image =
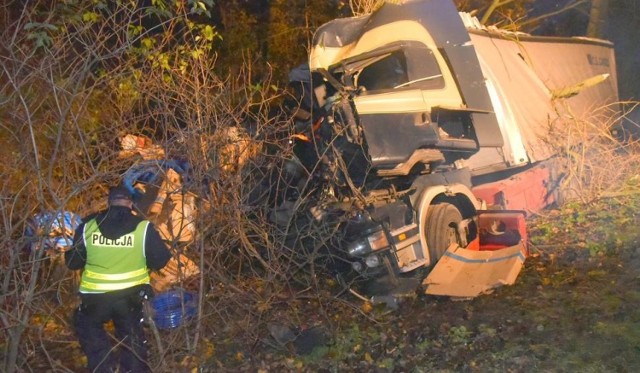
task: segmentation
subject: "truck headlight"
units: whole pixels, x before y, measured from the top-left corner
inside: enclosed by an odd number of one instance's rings
[[[362,272],[364,268],[362,263],[358,261],[351,263],[353,270],[355,270],[357,272]]]
[[[374,254],[373,255],[369,255],[365,260],[365,265],[366,263],[367,267],[372,268],[378,267],[381,263],[380,257],[378,255]]]
[[[350,256],[359,257],[363,256],[371,252],[371,249],[368,243],[368,241],[364,240],[358,240],[349,244],[347,248],[347,251]]]
[[[386,235],[383,230],[379,230],[366,237],[365,239],[361,239],[353,242],[348,245],[347,250],[348,254],[355,257],[362,257],[368,254],[388,247],[389,243]]]
[[[386,235],[383,230],[381,230],[374,233],[368,237],[368,240],[371,251],[376,251],[385,248],[389,246],[389,243]]]

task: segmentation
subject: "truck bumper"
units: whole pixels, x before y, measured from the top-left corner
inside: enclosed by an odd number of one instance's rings
[[[468,298],[490,292],[497,287],[514,283],[524,264],[525,259],[528,255],[526,226],[523,211],[488,211],[477,211],[478,221],[478,237],[464,249],[455,244],[451,245],[423,282],[426,287],[426,294]]]
[[[498,250],[484,251],[468,250],[455,245],[451,245],[423,283],[426,287],[426,294],[451,296],[452,297],[469,298],[490,292],[497,287],[504,285],[510,285],[514,283],[523,266],[526,255],[526,249],[523,243]]]

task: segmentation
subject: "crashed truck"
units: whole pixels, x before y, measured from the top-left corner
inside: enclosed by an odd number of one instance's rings
[[[334,20],[320,27],[314,37],[307,70],[296,69],[289,75],[310,97],[301,100],[296,124],[302,149],[315,148],[320,168],[338,170],[332,187],[322,192],[313,211],[316,215],[332,201],[346,202],[352,211],[344,224],[345,242],[341,245],[353,270],[365,277],[391,279],[392,283],[421,268],[431,270],[425,282],[427,293],[470,297],[515,280],[527,254],[524,211],[537,211],[555,201],[561,172],[557,169],[553,152],[545,140],[553,118],[584,113],[596,107],[617,102],[616,68],[611,42],[577,37],[540,37],[482,27],[475,18],[458,11],[450,0],[411,0],[384,4],[371,15]]]

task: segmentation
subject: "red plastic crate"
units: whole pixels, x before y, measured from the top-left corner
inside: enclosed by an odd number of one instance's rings
[[[478,211],[478,244],[480,250],[497,250],[516,245],[522,242],[526,246],[528,237],[527,236],[525,217],[525,211],[495,210]]]

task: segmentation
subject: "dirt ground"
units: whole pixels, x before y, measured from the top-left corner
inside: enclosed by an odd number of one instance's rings
[[[425,350],[413,361],[406,364],[407,371],[428,371],[513,372],[547,371],[554,372],[631,372],[640,370],[640,302],[638,262],[640,255],[638,251],[628,252],[622,257],[602,257],[592,258],[584,255],[585,251],[569,250],[558,253],[548,251],[529,258],[517,284],[511,287],[498,289],[494,294],[482,296],[474,300],[462,302],[426,297],[413,303],[402,323],[407,331],[409,356],[413,350],[411,342],[431,341],[423,344]]]
[[[387,372],[634,372],[640,370],[640,250],[631,250],[618,257],[592,257],[583,250],[568,250],[559,253],[553,250],[537,253],[528,259],[516,285],[498,289],[492,294],[465,301],[457,301],[442,297],[422,296],[405,302],[395,311],[375,308],[357,324],[346,322],[329,348],[318,348],[309,356],[290,358],[288,362],[273,360],[255,364],[270,372],[276,367],[291,371],[339,372],[344,371]]]

